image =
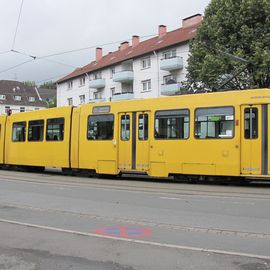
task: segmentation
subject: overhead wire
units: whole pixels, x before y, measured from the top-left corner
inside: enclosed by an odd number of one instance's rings
[[[0,70],[0,74],[16,68],[20,66],[24,65],[35,60],[45,60],[45,58],[47,58],[66,54],[71,53],[92,49],[98,47],[102,47],[111,45],[118,44],[124,41],[125,40],[116,41],[102,44],[94,45],[82,48],[65,51],[55,53],[42,56],[35,56],[31,54],[25,53],[14,49],[16,41],[19,26],[23,7],[24,1],[25,0],[21,0],[21,3],[17,21],[16,27],[12,44],[11,48],[12,49],[8,51],[4,51],[0,52],[0,54],[6,54],[10,52],[11,52],[23,55],[31,58],[32,59],[2,70]],[[73,68],[78,68],[72,65],[57,61],[51,60],[46,59],[46,61],[61,65],[62,65]],[[149,35],[141,36],[142,39],[145,38],[156,36],[156,34],[153,34]],[[126,39],[129,40],[131,39]]]
[[[12,45],[11,49],[13,50],[15,45],[17,34],[20,21],[22,10],[23,5],[24,1],[25,0],[22,0],[21,3],[21,4],[18,17],[16,28],[14,36]]]
[[[10,50],[6,51],[4,51],[0,52],[0,54],[6,54],[10,52]]]
[[[35,60],[32,59],[27,61],[26,61],[10,67],[6,69],[2,70],[0,70],[0,74],[16,68],[26,64]]]
[[[48,55],[42,56],[35,56],[28,53],[23,52],[13,49],[12,50],[3,52],[4,53],[12,52],[15,53],[26,56],[31,58],[31,60],[27,61],[24,62],[8,68],[3,70],[0,70],[0,74],[26,64],[33,61],[34,60],[45,60],[45,58],[66,54],[74,52],[77,52],[85,50],[92,49],[98,47],[102,47],[111,45],[118,44],[121,42],[123,42],[123,40],[119,41],[118,41],[106,43],[102,44],[94,45],[87,47],[66,51],[56,53]],[[61,62],[53,60],[46,59],[46,61],[61,65],[72,68],[77,68],[79,67],[75,66]],[[140,37],[143,38],[152,37],[156,35],[152,34],[151,35],[147,35]],[[51,79],[56,78],[62,76],[61,74],[60,76],[56,76]],[[47,79],[43,80],[41,81],[46,81]],[[67,74],[62,74],[65,75]]]
[[[66,74],[67,73],[63,74],[64,73],[60,74],[57,76],[55,76],[51,77],[35,82],[39,84],[40,83],[52,80],[58,78],[60,78],[66,75]]]
[[[61,62],[49,59],[41,58],[38,57],[37,60],[41,60],[53,63],[60,65],[61,65],[72,68],[77,68],[79,67],[75,66]]]
[[[41,58],[46,58],[50,57],[57,56],[65,54],[77,52],[85,50],[93,49],[99,47],[103,47],[111,45],[118,44],[122,42],[131,39],[126,39],[124,40],[120,40],[112,42],[101,44],[92,45],[87,47],[81,48],[65,51],[55,53],[42,56],[38,57]],[[140,37],[143,38],[144,38],[156,36],[157,35],[151,34],[153,35],[147,35]]]
[[[19,51],[14,49],[15,44],[18,30],[22,11],[24,0],[22,0],[21,4],[18,18],[15,32],[11,50],[7,51],[0,52],[0,54],[5,54],[11,52],[26,56],[31,58],[31,60],[26,61],[16,65],[10,67],[3,70],[0,70],[0,74],[16,68],[26,64],[33,61],[34,60],[45,60],[49,62],[61,65],[72,68],[79,68],[76,66],[57,61],[49,59],[46,58],[67,54],[87,50],[99,47],[103,47],[111,45],[118,44],[124,41],[131,40],[131,39],[120,40],[112,42],[101,44],[92,45],[87,47],[81,48],[65,51],[55,53],[41,56],[35,56],[31,54]],[[155,34],[150,34],[152,35],[147,35],[141,36],[142,40],[144,38],[153,37],[157,35]],[[63,75],[52,77],[55,78],[62,76]],[[41,81],[46,81],[47,79],[43,80]]]
[[[35,60],[37,57],[23,52],[17,50],[11,49],[11,52],[23,55],[31,58]]]

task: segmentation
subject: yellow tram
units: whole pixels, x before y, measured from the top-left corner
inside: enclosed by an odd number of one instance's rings
[[[27,112],[0,117],[0,164],[6,165],[26,166],[40,168],[47,166],[60,167],[66,171],[77,170],[86,170],[100,174],[117,175],[121,173],[144,173],[150,176],[162,177],[186,175],[192,177],[256,177],[267,178],[270,174],[269,144],[270,120],[269,114],[270,94],[270,89],[261,89],[257,90],[234,91],[166,97],[150,99],[88,104],[78,107],[64,107],[32,112]]]

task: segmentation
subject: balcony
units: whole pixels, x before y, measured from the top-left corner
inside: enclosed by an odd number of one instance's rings
[[[116,82],[124,83],[131,82],[134,80],[134,75],[132,70],[124,70],[126,71],[121,71],[114,74],[113,77],[113,81]]]
[[[95,99],[91,99],[90,98],[89,103],[93,103],[104,102],[106,101],[105,98],[99,98]]]
[[[105,86],[105,79],[93,79],[95,80],[90,80],[89,82],[89,86],[90,88],[94,88],[98,89],[106,87]]]
[[[124,93],[114,94],[112,97],[112,101],[128,100],[134,99],[134,93],[132,92],[128,92]]]
[[[183,68],[183,58],[181,57],[172,57],[174,58],[162,59],[160,61],[160,68],[161,70],[170,71],[181,69]]]
[[[161,95],[171,96],[176,94],[180,92],[181,91],[181,87],[182,85],[183,84],[175,82],[177,83],[166,84],[162,84],[161,87]]]

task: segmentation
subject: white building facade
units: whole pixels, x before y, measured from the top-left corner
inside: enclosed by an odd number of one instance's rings
[[[103,56],[102,48],[96,48],[96,60],[80,69],[78,69],[58,81],[57,88],[57,106],[80,105],[85,103],[131,99],[151,98],[166,95],[174,95],[181,92],[182,83],[186,80],[186,70],[189,51],[189,42],[196,36],[196,31],[202,20],[202,16],[198,14],[191,17],[184,19],[182,27],[168,33],[165,25],[159,25],[159,35],[151,39],[140,42],[139,36],[132,36],[132,43],[125,42],[121,43],[119,50]]]

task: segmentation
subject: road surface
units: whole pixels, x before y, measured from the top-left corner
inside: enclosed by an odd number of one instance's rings
[[[263,269],[270,269],[270,184],[259,184],[243,186],[209,185],[193,185],[163,180],[125,178],[115,179],[100,179],[81,177],[71,177],[50,173],[39,174],[9,171],[0,171],[0,269],[24,270],[33,269],[130,269],[169,269],[240,269],[244,270]]]

